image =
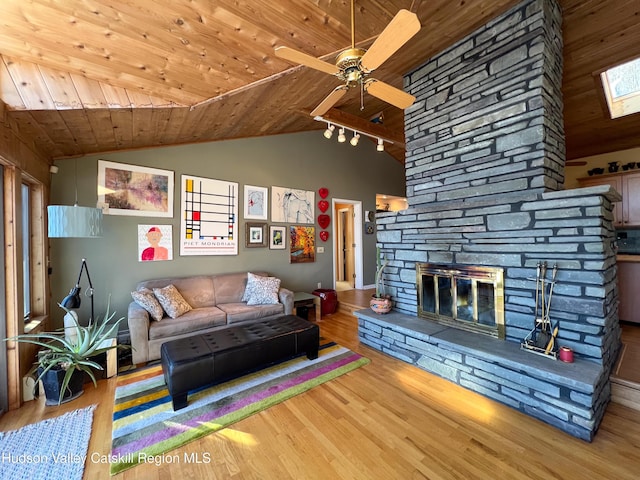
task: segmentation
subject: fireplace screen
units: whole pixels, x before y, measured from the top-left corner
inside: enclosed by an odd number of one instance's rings
[[[418,315],[440,323],[504,339],[504,292],[503,269],[499,268],[479,267],[459,265],[417,264]]]

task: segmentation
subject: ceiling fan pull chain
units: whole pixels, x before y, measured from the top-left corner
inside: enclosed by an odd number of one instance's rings
[[[364,82],[361,81],[360,84],[361,87],[360,92],[360,101],[361,99],[360,106],[360,111],[362,111],[365,109],[364,102]]]

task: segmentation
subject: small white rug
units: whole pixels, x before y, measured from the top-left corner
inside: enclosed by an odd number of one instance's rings
[[[82,480],[91,431],[94,410],[97,405],[93,405],[84,409],[80,409],[15,430],[6,432],[0,432],[0,480],[50,480],[54,479],[67,480]]]

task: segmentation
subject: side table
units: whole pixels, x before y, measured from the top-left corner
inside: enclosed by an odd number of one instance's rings
[[[313,306],[315,310],[315,322],[319,321],[321,318],[321,299],[317,296],[304,292],[294,292],[294,305],[293,314],[297,316],[297,307],[309,307]]]

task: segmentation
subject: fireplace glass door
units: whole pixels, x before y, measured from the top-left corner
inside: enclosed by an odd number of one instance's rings
[[[418,264],[417,272],[419,316],[431,319],[441,323],[476,332],[504,338],[504,300],[503,273],[502,269],[453,265]]]

